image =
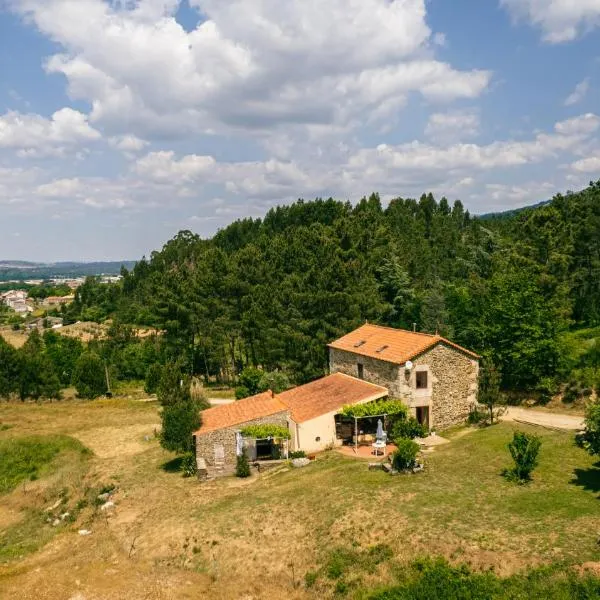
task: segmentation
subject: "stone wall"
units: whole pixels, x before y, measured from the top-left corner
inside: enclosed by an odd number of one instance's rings
[[[212,469],[214,466],[214,447],[219,444],[223,445],[225,452],[225,472],[232,472],[236,464],[236,432],[243,428],[251,425],[268,424],[273,424],[288,427],[288,412],[284,411],[279,413],[258,419],[253,420],[230,427],[216,430],[200,435],[195,436],[195,450],[197,459],[204,458],[207,466]]]
[[[409,405],[411,415],[416,416],[416,406],[429,406],[430,428],[439,430],[463,423],[467,418],[472,404],[476,402],[477,394],[478,362],[462,352],[441,343],[413,360],[414,368],[408,375],[403,366],[337,349],[329,348],[330,373],[340,372],[356,377],[358,376],[358,363],[363,364],[363,377],[366,381],[386,387],[391,397],[400,399]],[[428,371],[428,389],[416,390],[416,371]]]
[[[363,364],[363,379],[368,382],[382,386],[388,389],[390,396],[397,398],[402,398],[405,391],[400,380],[400,367],[396,364],[364,356],[343,350],[329,348],[329,361],[330,373],[340,372],[354,377],[358,377],[358,363]]]
[[[427,366],[432,378],[432,386],[430,410],[430,425],[432,429],[441,430],[465,422],[472,406],[477,400],[478,378],[479,367],[478,361],[459,351],[440,343],[432,349],[413,360],[416,370],[420,365]]]

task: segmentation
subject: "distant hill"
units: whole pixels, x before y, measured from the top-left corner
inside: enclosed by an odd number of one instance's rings
[[[0,260],[0,281],[31,279],[47,279],[60,277],[71,278],[98,275],[116,275],[120,273],[122,265],[131,270],[135,266],[136,261],[93,262],[87,263],[69,262],[47,263],[38,263],[25,261],[5,260]]]
[[[522,207],[510,210],[500,212],[496,212],[486,213],[481,215],[477,215],[476,218],[483,220],[501,220],[511,218],[525,211],[531,210],[551,203],[551,200],[545,200],[547,201],[542,201],[535,204]]]

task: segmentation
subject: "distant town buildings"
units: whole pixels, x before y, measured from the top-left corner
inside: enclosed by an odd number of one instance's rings
[[[0,294],[0,301],[19,315],[24,316],[30,313],[34,310],[32,305],[27,301],[27,292],[20,290],[11,290]]]

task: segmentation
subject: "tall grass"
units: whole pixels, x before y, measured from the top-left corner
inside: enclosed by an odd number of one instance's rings
[[[57,457],[64,452],[74,452],[84,455],[89,454],[89,450],[76,440],[70,437],[57,435],[55,436],[32,436],[16,438],[11,438],[0,440],[0,495],[10,492],[22,482],[28,480],[35,480],[53,471]]]

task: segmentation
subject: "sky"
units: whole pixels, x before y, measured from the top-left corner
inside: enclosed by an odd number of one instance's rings
[[[577,190],[600,178],[600,0],[0,0],[0,259],[43,261],[137,259],[159,248],[180,230],[189,229],[206,238],[238,218],[263,216],[271,207],[301,198],[332,197],[353,202],[376,191],[385,203],[395,197],[418,197],[425,192],[460,200],[473,214],[505,210],[549,199],[556,193]]]

